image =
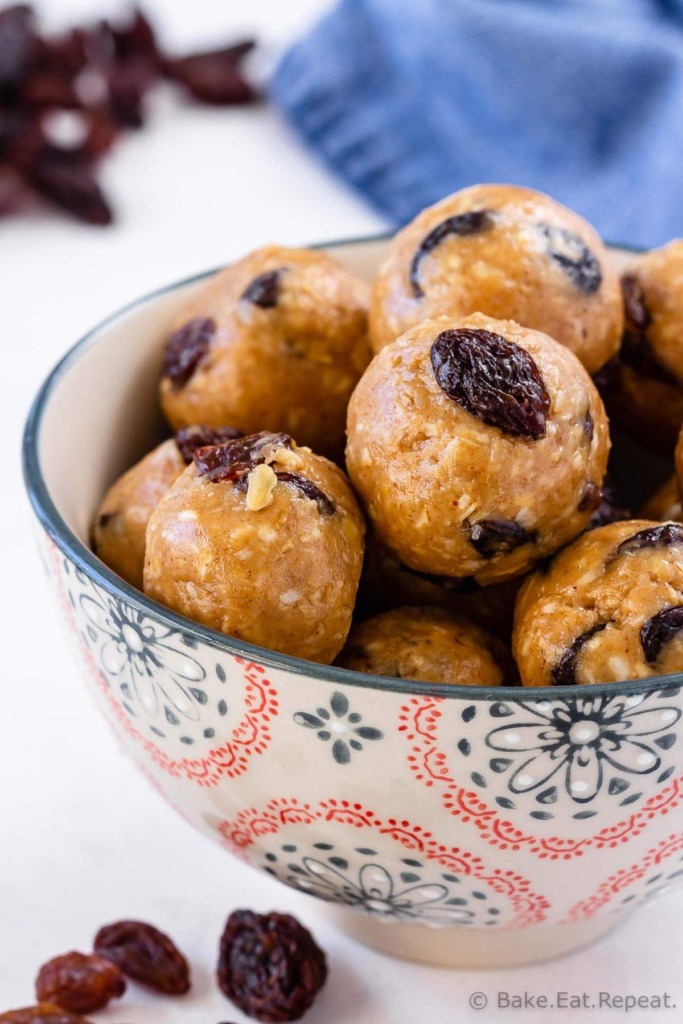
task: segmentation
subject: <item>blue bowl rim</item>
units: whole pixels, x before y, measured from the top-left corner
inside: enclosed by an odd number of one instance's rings
[[[24,481],[31,505],[41,525],[63,554],[100,586],[155,620],[172,625],[178,632],[219,650],[265,666],[337,685],[347,685],[389,692],[464,700],[535,702],[553,700],[573,700],[579,697],[617,697],[683,686],[683,673],[610,683],[592,684],[587,688],[572,686],[531,687],[513,686],[494,687],[432,683],[371,675],[300,659],[239,640],[197,623],[154,601],[115,574],[76,536],[60,515],[51,498],[42,473],[38,451],[43,414],[58,383],[85,351],[98,342],[100,333],[117,320],[149,302],[178,289],[207,279],[223,267],[216,267],[160,287],[126,304],[102,320],[75,343],[51,370],[34,399],[26,421],[22,448]],[[387,240],[391,232],[315,244],[311,248],[341,247]],[[638,252],[633,247],[613,243],[612,248]]]

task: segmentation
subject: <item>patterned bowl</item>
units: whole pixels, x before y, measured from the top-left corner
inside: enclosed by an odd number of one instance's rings
[[[627,911],[683,877],[683,699],[680,676],[580,688],[486,690],[379,678],[305,662],[236,641],[174,614],[119,580],[88,549],[89,524],[99,499],[111,480],[162,436],[155,398],[162,340],[173,317],[200,283],[201,276],[140,300],[101,324],[69,352],[44,384],[30,415],[25,434],[25,471],[45,565],[92,693],[122,744],[159,792],[191,823],[254,866],[332,905],[341,925],[367,943],[402,956],[450,965],[502,965],[547,958],[570,950],[604,933]],[[370,276],[387,243],[379,239],[327,247],[356,271]]]

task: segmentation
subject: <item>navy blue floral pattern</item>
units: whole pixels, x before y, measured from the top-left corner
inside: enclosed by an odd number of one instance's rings
[[[341,691],[335,691],[330,699],[329,708],[319,707],[312,713],[302,711],[296,713],[293,717],[295,723],[305,728],[316,731],[317,738],[326,743],[332,741],[331,749],[333,758],[337,764],[346,765],[351,761],[353,751],[362,751],[364,742],[381,740],[384,735],[379,729],[362,724],[363,720],[361,714],[351,711],[348,698]]]

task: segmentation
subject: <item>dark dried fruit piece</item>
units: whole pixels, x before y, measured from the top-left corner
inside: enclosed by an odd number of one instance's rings
[[[645,330],[651,322],[651,318],[646,306],[644,292],[640,283],[635,274],[628,273],[623,275],[620,282],[628,326],[640,331]]]
[[[237,910],[230,915],[221,938],[217,975],[219,985],[224,994],[246,1014],[262,1022],[286,1022],[299,1019],[310,1007],[325,982],[327,974],[326,958],[308,930],[290,915],[275,913],[261,915],[245,910]]]
[[[331,500],[310,480],[294,473],[277,471],[276,474],[278,480],[291,485],[300,492],[307,498],[316,502],[320,514],[330,516],[334,514],[336,510],[335,506]]]
[[[175,436],[175,442],[185,462],[189,465],[193,460],[195,451],[203,447],[216,446],[243,436],[241,431],[229,426],[215,429],[204,425],[195,425],[181,429]]]
[[[680,386],[674,374],[660,362],[653,350],[647,336],[647,331],[651,323],[651,317],[647,307],[643,289],[635,274],[627,273],[621,279],[621,283],[626,319],[620,354],[621,361],[643,375],[676,386]]]
[[[497,334],[481,329],[462,328],[442,332],[435,340],[431,348],[431,361],[437,382],[446,395],[475,417],[512,435],[538,439],[545,435],[547,417],[550,407],[550,398],[539,370],[534,360],[526,350]]]
[[[92,1024],[89,1020],[79,1015],[74,1014],[56,1005],[48,1003],[43,1003],[36,1005],[7,1011],[0,1015],[0,1024]]]
[[[663,648],[683,629],[683,606],[672,606],[664,609],[644,623],[641,629],[640,636],[641,644],[648,664],[655,664],[659,657]]]
[[[254,40],[249,40],[223,49],[190,55],[184,58],[165,61],[165,72],[167,76],[183,86],[196,98],[213,105],[226,105],[250,103],[258,96],[255,91],[242,75],[238,66],[241,60],[255,45]]]
[[[170,995],[182,995],[190,989],[190,977],[188,963],[169,937],[151,925],[137,921],[120,921],[100,929],[95,938],[94,948],[97,953],[114,963],[128,978],[155,991]]]
[[[609,561],[620,555],[630,553],[649,548],[666,547],[677,544],[683,544],[683,525],[672,522],[643,529],[620,543]]]
[[[23,76],[30,66],[34,52],[33,14],[30,5],[19,4],[8,7],[0,11],[0,98],[13,99],[18,90]]]
[[[424,257],[429,254],[449,236],[463,237],[484,232],[492,228],[495,222],[493,210],[480,209],[449,217],[434,227],[425,237],[420,244],[413,257],[410,268],[409,275],[413,293],[416,298],[422,298],[424,294],[418,279],[420,265]]]
[[[54,1003],[66,1010],[80,1014],[94,1012],[104,1008],[112,999],[119,998],[125,993],[126,984],[123,975],[117,966],[105,958],[95,954],[85,955],[78,952],[71,952],[48,961],[41,967],[36,980],[36,996],[41,1003]]]
[[[23,177],[38,193],[86,223],[103,226],[110,224],[113,218],[111,209],[96,179],[90,161],[83,158],[80,152],[61,149],[53,145],[46,145],[31,159],[22,164],[20,168]]]
[[[498,554],[509,552],[525,544],[534,542],[536,534],[527,530],[517,522],[497,519],[485,519],[473,523],[469,522],[464,524],[469,534],[469,541],[481,556],[485,558],[491,558]]]
[[[614,522],[633,519],[632,511],[624,505],[616,491],[614,483],[608,475],[603,481],[601,492],[602,496],[600,504],[589,520],[587,529],[591,530]]]
[[[579,236],[565,228],[556,225],[539,224],[538,229],[545,240],[548,253],[560,266],[566,276],[575,287],[586,295],[593,294],[599,290],[602,282],[602,273],[600,263],[585,243]]]
[[[589,408],[584,418],[583,427],[584,433],[589,443],[592,442],[594,435],[594,422],[592,414]]]
[[[176,388],[181,388],[189,381],[207,352],[216,330],[215,320],[208,318],[195,318],[178,329],[169,339],[166,344],[163,363],[163,376],[169,378]]]
[[[280,277],[285,268],[279,268],[265,272],[254,279],[242,294],[241,299],[249,302],[264,309],[273,308],[277,305],[279,291]]]
[[[559,686],[577,685],[576,673],[578,659],[586,643],[595,635],[605,629],[608,623],[597,623],[575,639],[565,651],[558,662],[553,668],[551,673],[552,679],[552,685]]]
[[[586,485],[582,496],[577,507],[578,511],[583,512],[590,510],[597,511],[601,504],[602,494],[600,487],[594,483],[589,481]]]
[[[289,435],[282,433],[261,432],[246,437],[233,440],[217,446],[202,448],[195,451],[193,457],[199,472],[211,482],[234,481],[242,480],[258,465],[269,461],[278,449],[293,449],[293,442]]]

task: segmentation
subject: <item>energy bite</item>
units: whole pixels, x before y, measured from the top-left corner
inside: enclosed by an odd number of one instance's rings
[[[231,422],[246,434],[262,430],[283,431],[295,436],[298,442],[333,458],[343,451],[346,407],[350,396],[371,356],[367,334],[369,286],[349,273],[341,264],[322,252],[269,246],[253,253],[213,277],[187,305],[173,327],[166,343],[160,392],[162,408],[174,430],[198,421],[214,426]]]
[[[152,512],[164,494],[180,475],[192,459],[194,449],[202,445],[214,444],[239,436],[239,431],[227,426],[215,431],[203,426],[193,426],[179,432],[175,438],[163,442],[119,478],[107,492],[98,510],[93,526],[92,537],[94,550],[106,565],[134,587],[142,590],[146,529]]]
[[[517,601],[513,637],[513,653],[525,686],[586,684],[644,678],[683,670],[683,525],[675,522],[660,523],[644,520],[633,520],[611,524],[586,534],[562,551],[545,571],[536,572],[523,584]]]
[[[308,660],[330,663],[342,648],[350,627],[363,556],[363,518],[347,478],[337,466],[306,448],[298,447],[287,434],[262,433],[195,451],[193,462],[164,496],[149,519],[143,587],[149,596],[191,619],[240,639]]]
[[[675,240],[662,248],[644,254],[630,267],[621,280],[625,313],[625,328],[619,357],[595,381],[604,396],[610,417],[637,440],[656,450],[669,453],[673,450],[683,417],[683,240]]]
[[[373,287],[370,317],[371,344],[377,352],[418,322],[441,315],[460,317],[480,311],[498,319],[512,319],[526,327],[541,330],[572,350],[590,373],[594,373],[616,354],[622,334],[623,313],[618,279],[603,244],[593,228],[579,216],[543,194],[524,188],[506,185],[479,185],[460,191],[425,210],[395,237]]]
[[[461,319],[444,317],[417,325],[377,355],[359,383],[349,404],[347,462],[349,474],[367,509],[379,540],[410,568],[432,575],[472,579],[483,586],[515,578],[582,532],[599,503],[610,443],[604,408],[591,380],[573,353],[544,334],[479,314]]]
[[[505,657],[502,645],[494,638],[465,618],[438,608],[406,607],[380,614],[353,628],[344,649],[336,661],[337,666],[369,674],[428,682],[464,685],[499,686],[504,682],[503,666]]]

